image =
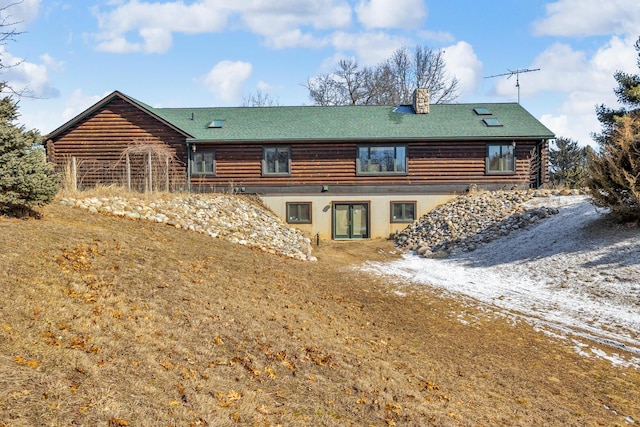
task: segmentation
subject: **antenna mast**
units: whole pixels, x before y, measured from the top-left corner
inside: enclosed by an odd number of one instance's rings
[[[519,74],[529,72],[539,71],[541,69],[537,68],[535,69],[525,69],[507,70],[510,72],[485,77],[485,79],[487,78],[491,78],[503,76],[508,76],[507,79],[508,79],[514,75],[516,75],[516,85],[518,97],[518,103],[520,103],[520,93]]]

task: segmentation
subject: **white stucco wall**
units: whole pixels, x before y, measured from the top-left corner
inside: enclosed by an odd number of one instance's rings
[[[369,204],[369,233],[371,238],[389,238],[395,231],[404,229],[408,223],[391,223],[391,202],[416,202],[416,220],[435,207],[456,197],[452,194],[439,194],[435,195],[413,194],[367,196],[360,194],[337,194],[323,193],[318,195],[301,194],[273,195],[263,195],[262,198],[267,206],[280,217],[286,220],[286,204],[290,202],[299,203],[309,201],[312,205],[312,224],[289,224],[307,233],[311,238],[319,234],[321,240],[332,239],[333,213],[333,204],[337,202],[346,202],[351,203],[364,202]]]

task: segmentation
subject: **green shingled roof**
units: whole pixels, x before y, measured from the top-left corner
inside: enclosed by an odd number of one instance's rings
[[[347,106],[329,107],[309,106],[275,107],[156,108],[116,91],[48,135],[52,138],[56,137],[109,103],[116,98],[123,99],[163,121],[185,135],[188,142],[240,142],[333,141],[436,140],[550,139],[555,135],[521,106],[515,103],[441,104],[431,105],[429,114],[415,114],[411,106]],[[502,126],[488,126],[484,121],[489,118],[497,119]],[[217,126],[210,126],[215,121]]]
[[[363,106],[320,107],[316,106],[277,107],[175,108],[149,108],[154,114],[193,137],[190,142],[216,141],[229,142],[251,141],[358,140],[416,139],[425,140],[500,139],[523,138],[545,139],[554,137],[553,133],[517,103],[490,103],[486,104],[445,104],[431,105],[429,114],[414,114],[411,107]],[[488,117],[497,118],[503,126],[489,127],[482,121]],[[474,108],[485,108],[491,111],[491,116],[475,114]],[[224,121],[221,127],[208,127],[215,119]]]

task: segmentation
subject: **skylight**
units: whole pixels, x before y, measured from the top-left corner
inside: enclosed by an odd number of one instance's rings
[[[476,107],[478,108],[474,108],[474,112],[478,115],[491,115],[492,113],[488,108],[480,107]]]
[[[504,125],[496,118],[484,118],[483,121],[487,127],[500,127]]]
[[[399,105],[395,107],[394,107],[393,111],[396,113],[405,114],[413,114],[415,113],[413,107],[410,105]]]
[[[221,119],[214,119],[208,126],[208,128],[222,128],[224,124],[225,120]]]

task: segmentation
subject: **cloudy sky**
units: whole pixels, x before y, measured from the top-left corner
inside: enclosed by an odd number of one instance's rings
[[[1,79],[17,90],[27,88],[34,96],[20,99],[21,123],[46,135],[115,89],[155,107],[237,106],[258,90],[273,97],[280,105],[310,105],[304,83],[308,78],[331,71],[341,58],[354,57],[360,65],[373,65],[389,57],[398,47],[443,49],[449,72],[461,81],[459,102],[515,102],[518,98],[515,76],[485,78],[515,70],[541,69],[519,74],[521,104],[559,136],[574,138],[583,145],[592,144],[590,133],[600,130],[594,111],[596,104],[616,105],[614,71],[639,72],[634,44],[640,35],[640,0],[501,0],[483,3],[475,0],[225,0],[21,0],[0,0],[3,30],[15,29],[21,34],[0,46]]]

